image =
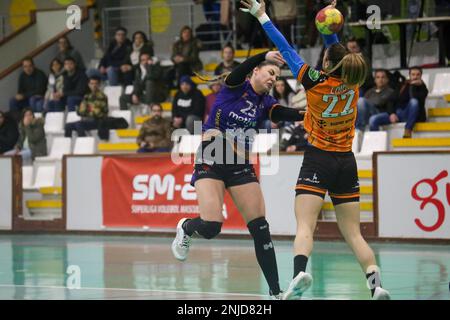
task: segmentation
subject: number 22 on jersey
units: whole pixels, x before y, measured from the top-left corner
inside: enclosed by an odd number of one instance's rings
[[[354,110],[351,106],[354,98],[355,92],[354,90],[349,90],[347,93],[339,95],[323,95],[323,101],[329,104],[326,110],[322,114],[322,118],[335,118],[352,114]],[[337,104],[342,101],[342,102],[347,101],[343,111],[332,113]]]

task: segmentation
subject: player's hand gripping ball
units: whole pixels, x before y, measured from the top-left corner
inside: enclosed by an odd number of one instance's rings
[[[338,33],[343,26],[344,22],[343,14],[342,16],[341,12],[332,6],[327,6],[318,12],[315,19],[315,23],[317,28],[319,32],[326,35],[330,35],[334,33]]]

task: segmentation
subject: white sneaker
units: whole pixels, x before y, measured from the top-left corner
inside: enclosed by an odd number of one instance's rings
[[[270,300],[283,300],[284,293],[282,292],[284,291],[280,291],[280,293],[276,295],[272,295],[270,292],[269,295]]]
[[[172,252],[176,259],[183,261],[187,258],[192,237],[187,235],[183,229],[182,226],[185,221],[189,219],[183,218],[178,222],[177,227],[176,236],[171,246]]]
[[[282,300],[296,300],[300,299],[302,295],[311,285],[313,280],[312,276],[308,273],[302,272],[300,272],[291,282],[288,289],[286,291],[283,296]]]
[[[390,300],[390,293],[386,290],[380,287],[376,287],[373,295],[372,300]]]

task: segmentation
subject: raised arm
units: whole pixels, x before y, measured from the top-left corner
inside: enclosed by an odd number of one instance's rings
[[[293,74],[297,78],[299,72],[304,63],[303,59],[299,55],[291,46],[284,37],[273,24],[268,16],[265,12],[265,5],[263,0],[260,4],[255,0],[242,0],[241,3],[246,9],[241,9],[242,11],[249,12],[256,17],[261,24],[267,35],[275,44],[285,60]]]

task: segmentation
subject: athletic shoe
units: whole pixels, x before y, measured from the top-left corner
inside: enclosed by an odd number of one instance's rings
[[[289,287],[284,294],[282,299],[285,300],[296,300],[300,299],[302,295],[311,285],[313,280],[311,275],[309,273],[301,272],[291,281]]]
[[[270,300],[283,300],[283,293],[284,295],[283,291],[280,291],[279,294],[276,295],[272,294],[271,290],[269,293]]]
[[[176,236],[171,246],[172,252],[176,259],[183,261],[187,258],[192,237],[186,234],[182,227],[183,223],[187,220],[189,220],[187,218],[183,218],[178,222],[177,227]]]
[[[390,293],[386,290],[380,287],[376,287],[373,295],[372,300],[390,300]]]

